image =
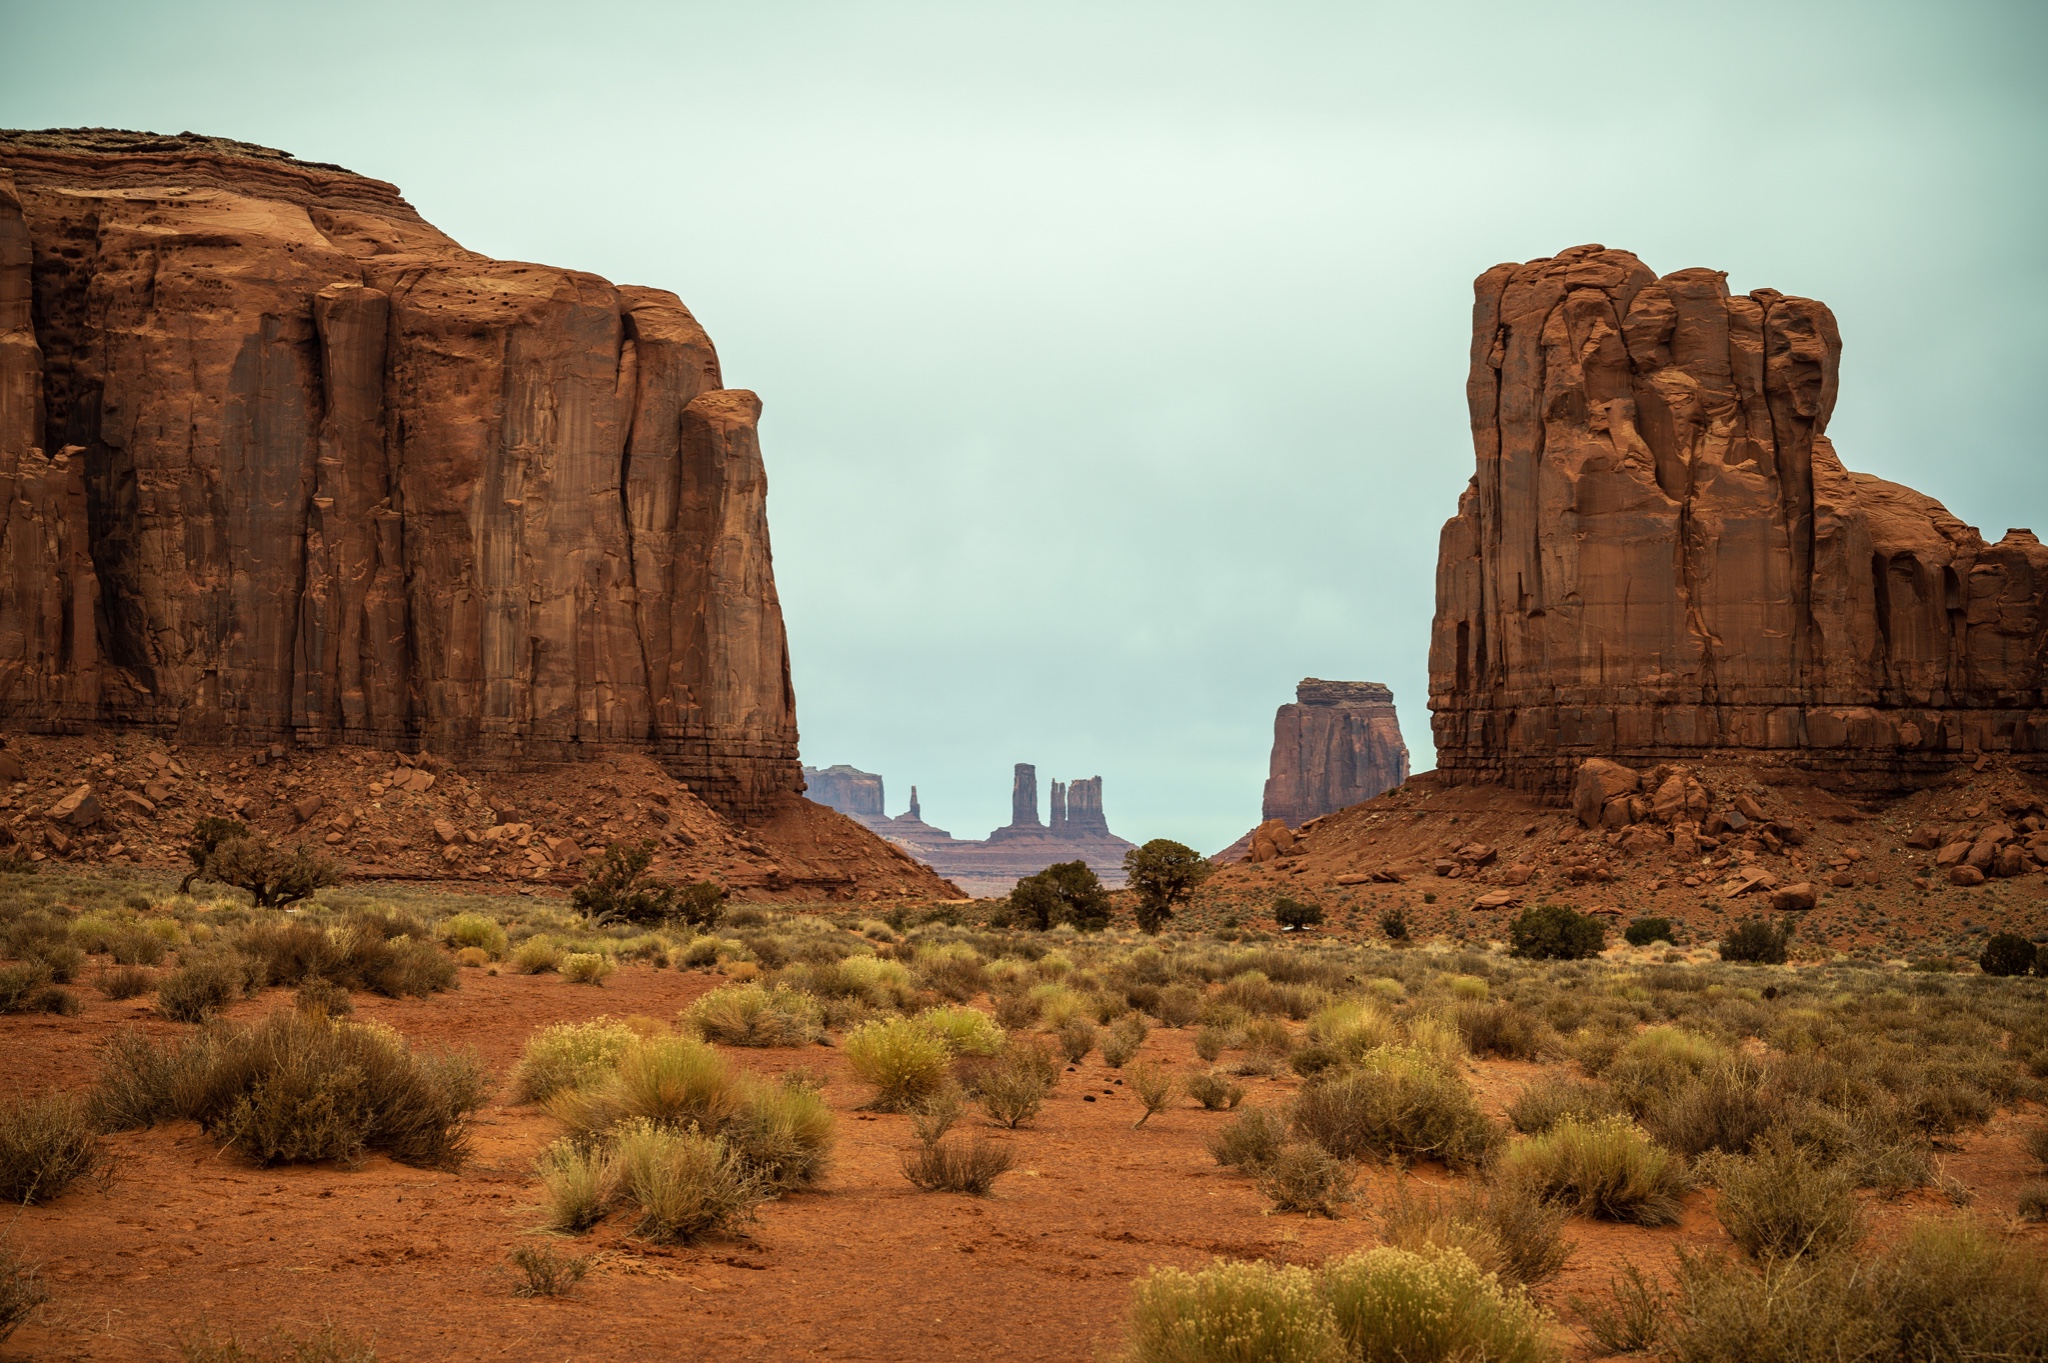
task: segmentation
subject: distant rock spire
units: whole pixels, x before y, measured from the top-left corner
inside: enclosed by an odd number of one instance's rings
[[[1040,827],[1038,811],[1035,765],[1029,763],[1017,763],[1014,770],[1012,827]]]

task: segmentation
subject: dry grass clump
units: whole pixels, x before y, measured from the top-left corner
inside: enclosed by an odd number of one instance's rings
[[[174,1021],[189,1023],[203,1022],[249,992],[254,984],[241,959],[230,954],[217,953],[205,955],[191,954],[181,960],[180,966],[157,982],[156,1009],[159,1014]]]
[[[395,997],[422,997],[454,986],[458,968],[425,935],[424,927],[410,918],[375,912],[357,912],[344,921],[325,928],[310,920],[260,921],[244,928],[233,938],[233,947],[249,964],[251,988],[265,984],[292,986],[317,976],[345,988]]]
[[[320,1014],[280,1010],[251,1025],[219,1023],[167,1048],[130,1033],[108,1044],[92,1101],[93,1113],[106,1130],[130,1129],[178,1118],[190,1119],[251,1159],[263,1164],[334,1158],[352,1162],[368,1150],[381,1150],[400,1162],[426,1167],[457,1167],[467,1155],[468,1117],[481,1106],[487,1086],[473,1057],[415,1055],[397,1033],[380,1025],[335,1020]]]
[[[1496,1273],[1505,1281],[1530,1286],[1545,1282],[1561,1270],[1575,1248],[1562,1234],[1567,1213],[1561,1206],[1546,1201],[1525,1185],[1495,1180],[1454,1191],[1422,1189],[1403,1178],[1381,1212],[1382,1239],[1391,1246],[1417,1252],[1451,1248],[1460,1250],[1485,1272]]]
[[[1076,1017],[1069,1019],[1058,1028],[1056,1034],[1063,1053],[1067,1062],[1077,1064],[1093,1050],[1097,1043],[1097,1027],[1085,1018]]]
[[[582,1140],[602,1139],[625,1123],[636,1119],[677,1126],[693,1126],[716,1132],[739,1107],[742,1088],[725,1061],[709,1044],[676,1035],[635,1039],[621,1051],[611,1069],[576,1086],[557,1090],[545,1102],[550,1113],[566,1123],[573,1137]]]
[[[587,1022],[555,1024],[542,1029],[530,1039],[512,1075],[514,1091],[520,1101],[542,1102],[558,1091],[577,1088],[615,1069],[621,1056],[638,1041],[635,1032],[627,1025],[602,1018]]]
[[[1505,1288],[1455,1249],[1420,1253],[1383,1247],[1330,1260],[1319,1272],[1294,1266],[1222,1261],[1196,1273],[1174,1268],[1155,1269],[1136,1288],[1126,1327],[1126,1363],[1252,1363],[1269,1359],[1289,1363],[1478,1363],[1549,1363],[1560,1355],[1549,1341],[1547,1318],[1518,1290]]]
[[[1545,1075],[1528,1083],[1507,1106],[1506,1115],[1516,1130],[1524,1134],[1542,1134],[1566,1118],[1588,1121],[1618,1114],[1618,1107],[1610,1092],[1602,1086],[1566,1077]]]
[[[41,1280],[39,1271],[10,1246],[0,1244],[0,1342],[9,1338],[37,1307],[51,1299]]]
[[[1338,1207],[1352,1198],[1354,1177],[1348,1165],[1311,1142],[1288,1143],[1257,1166],[1254,1172],[1259,1190],[1274,1201],[1275,1210],[1336,1218]]]
[[[1113,1068],[1121,1068],[1135,1058],[1149,1034],[1149,1028],[1140,1014],[1134,1012],[1116,1020],[1102,1036],[1099,1045],[1103,1061]]]
[[[1415,1049],[1384,1046],[1365,1055],[1356,1066],[1317,1078],[1302,1088],[1293,1105],[1292,1126],[1297,1135],[1342,1158],[1435,1158],[1460,1169],[1478,1164],[1500,1146],[1501,1132],[1479,1109],[1464,1079]]]
[[[1557,1044],[1554,1032],[1540,1016],[1523,1005],[1508,1001],[1485,1002],[1465,999],[1452,1006],[1450,1017],[1460,1034],[1466,1049],[1475,1056],[1494,1055],[1513,1060],[1537,1060],[1554,1051]]]
[[[590,1261],[587,1257],[561,1254],[551,1246],[532,1247],[523,1246],[513,1250],[508,1258],[520,1276],[512,1291],[521,1298],[554,1297],[566,1295],[588,1272]]]
[[[491,960],[503,959],[508,949],[507,933],[498,922],[484,915],[475,913],[458,913],[443,921],[440,926],[440,940],[453,948],[480,950]]]
[[[38,1097],[14,1097],[0,1102],[0,1200],[20,1204],[41,1204],[57,1197],[76,1180],[104,1169],[108,1159],[87,1110],[69,1094],[54,1093]]]
[[[118,965],[99,974],[94,983],[103,996],[111,1000],[125,1000],[153,992],[156,987],[156,976],[152,971],[139,965]]]
[[[330,1323],[304,1338],[279,1330],[257,1345],[243,1345],[235,1335],[219,1340],[202,1321],[199,1335],[180,1341],[178,1346],[181,1363],[377,1363],[378,1355],[371,1335],[346,1330]]]
[[[983,1068],[968,1087],[990,1121],[1014,1130],[1037,1115],[1053,1086],[1051,1078],[1022,1051],[1013,1055],[1006,1055]]]
[[[988,1014],[972,1008],[955,1006],[928,1009],[917,1020],[955,1056],[995,1056],[1003,1050],[1008,1038]]]
[[[1851,1174],[1841,1166],[1824,1166],[1786,1138],[1767,1142],[1753,1156],[1724,1158],[1713,1166],[1720,1189],[1715,1213],[1732,1240],[1745,1253],[1757,1259],[1782,1259],[1848,1247],[1860,1239],[1864,1228]]]
[[[534,936],[525,940],[512,950],[507,963],[515,973],[530,975],[559,971],[565,952],[546,936]]]
[[[660,1242],[686,1243],[748,1219],[769,1190],[747,1167],[743,1158],[718,1137],[634,1117],[614,1130],[609,1140],[593,1146],[562,1140],[546,1151],[536,1166],[545,1190],[548,1221],[552,1228],[572,1232],[587,1230],[617,1208],[630,1204],[640,1210],[635,1233]]]
[[[975,1196],[990,1196],[995,1180],[1014,1165],[1014,1151],[1007,1143],[990,1141],[977,1134],[964,1139],[943,1139],[922,1141],[917,1149],[904,1156],[903,1167],[906,1178],[922,1191],[963,1193]]]
[[[804,992],[780,987],[769,989],[753,983],[722,986],[699,998],[683,1015],[682,1022],[704,1040],[746,1047],[789,1047],[811,1044],[824,1035],[824,1012],[816,999]]]
[[[1345,1062],[1355,1062],[1372,1050],[1399,1043],[1398,1029],[1391,1015],[1372,1002],[1362,999],[1348,999],[1326,1006],[1308,1019],[1307,1035],[1311,1045],[1325,1049]]]
[[[1680,1252],[1676,1298],[1660,1331],[1664,1356],[1681,1363],[1749,1363],[1757,1359],[1878,1360],[1919,1363],[2044,1357],[2042,1321],[2048,1317],[2048,1272],[2036,1249],[1996,1238],[1964,1218],[1919,1222],[1895,1243],[1873,1254],[1821,1254],[1770,1261],[1754,1269],[1729,1259]]]
[[[1546,1200],[1560,1202],[1578,1212],[1596,1218],[1646,1225],[1670,1224],[1678,1219],[1679,1201],[1690,1185],[1683,1160],[1653,1143],[1641,1130],[1624,1118],[1615,1117],[1586,1122],[1565,1118],[1546,1132],[1511,1146],[1502,1157],[1503,1176],[1533,1189]]]
[[[867,1106],[879,1111],[904,1111],[918,1106],[949,1083],[949,1052],[943,1040],[920,1022],[900,1017],[864,1022],[847,1035],[842,1046],[855,1077],[875,1089]]]

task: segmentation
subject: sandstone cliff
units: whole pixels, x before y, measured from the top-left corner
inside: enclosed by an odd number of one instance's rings
[[[1561,794],[1580,760],[1593,754],[1639,765],[1739,748],[1840,784],[1874,790],[1907,788],[1988,751],[2039,768],[2048,749],[2043,671],[2048,634],[2048,550],[2026,529],[1989,544],[1930,497],[1843,467],[1824,433],[1835,400],[1841,340],[1825,305],[1765,289],[1731,297],[1721,272],[1694,268],[1659,277],[1629,253],[1587,245],[1529,264],[1496,266],[1477,280],[1468,396],[1479,469],[1442,534],[1429,673],[1439,767],[1451,781],[1496,780]]]
[[[433,752],[490,767],[643,749],[723,813],[762,817],[791,801],[800,781],[784,631],[771,568],[755,395],[723,388],[711,340],[673,294],[470,253],[422,220],[391,185],[258,147],[211,138],[73,131],[0,135],[0,718],[12,727],[64,733],[103,723],[204,742],[295,740]]]
[[[1276,713],[1269,775],[1264,792],[1262,818],[1294,826],[1370,798],[1401,783],[1408,775],[1408,753],[1401,735],[1390,689],[1380,683],[1331,681],[1307,677],[1298,685],[1295,703],[1281,706]]]

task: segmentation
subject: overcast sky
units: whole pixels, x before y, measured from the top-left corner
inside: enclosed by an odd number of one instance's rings
[[[1835,440],[1849,466],[1916,485],[1995,538],[2010,524],[2048,530],[2041,407],[2048,364],[2048,3],[1250,4],[236,4],[0,0],[0,125],[186,129],[265,143],[395,182],[427,218],[471,248],[676,290],[712,331],[729,385],[761,393],[776,567],[790,633],[805,760],[883,772],[893,814],[917,782],[927,820],[972,838],[1007,820],[1011,763],[1035,760],[1042,780],[1101,774],[1112,828],[1220,848],[1257,819],[1274,709],[1304,675],[1389,682],[1419,770],[1434,764],[1424,700],[1436,533],[1474,467],[1462,396],[1472,277],[1491,265],[1595,241],[1632,250],[1660,272],[1696,265],[1829,303],[1846,340]]]

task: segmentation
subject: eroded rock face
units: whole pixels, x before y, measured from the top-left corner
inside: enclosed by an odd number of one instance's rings
[[[89,724],[144,726],[197,740],[297,739],[432,751],[488,765],[553,761],[627,748],[649,750],[716,808],[751,816],[786,803],[801,784],[786,646],[770,558],[756,396],[722,387],[712,342],[673,294],[470,253],[422,220],[390,184],[209,137],[0,132],[0,716],[13,726],[61,732]]]
[[[1888,790],[1917,784],[1983,752],[2009,752],[2030,766],[2048,761],[2043,669],[2048,642],[2048,548],[2023,529],[1991,545],[1928,496],[1843,467],[1827,439],[1842,344],[1826,306],[1766,289],[1731,297],[1721,272],[1693,268],[1660,277],[1629,253],[1587,245],[1530,264],[1498,266],[1478,278],[1468,394],[1479,470],[1442,533],[1430,671],[1438,765],[1452,781],[1496,779],[1562,794],[1582,758],[1596,754],[1636,765],[1734,747],[1769,755],[1843,785]]]
[[[1276,715],[1269,778],[1265,786],[1262,818],[1293,826],[1371,798],[1403,782],[1408,776],[1408,753],[1401,735],[1390,689],[1381,683],[1333,681],[1307,677],[1298,684],[1296,702],[1279,707]]]

